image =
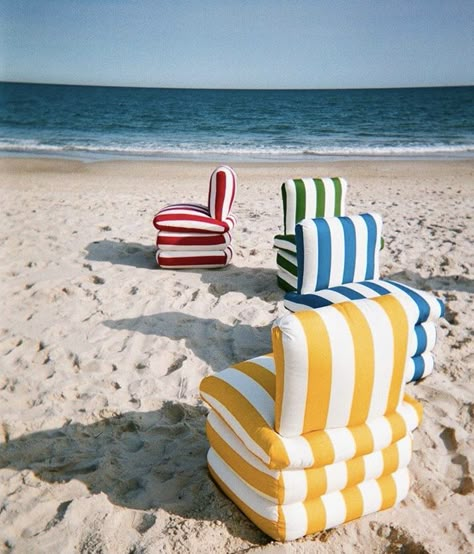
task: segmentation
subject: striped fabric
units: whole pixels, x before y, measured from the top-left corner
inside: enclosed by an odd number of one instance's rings
[[[297,262],[298,268],[298,293],[303,294],[325,289],[347,283],[379,278],[379,261],[378,252],[381,239],[382,221],[380,215],[371,213],[354,216],[306,219],[296,225]]]
[[[341,286],[332,287],[325,290],[313,291],[304,294],[292,293],[285,294],[284,306],[291,311],[296,311],[327,306],[335,303],[366,298],[373,298],[388,294],[396,294],[407,310],[415,309],[418,314],[416,323],[433,322],[444,316],[445,309],[443,301],[428,292],[419,290],[402,283],[391,280],[385,279],[381,280],[369,280],[345,284]]]
[[[272,332],[272,339],[276,370],[275,429],[283,437],[294,437],[314,431],[356,426],[394,412],[402,400],[405,370],[408,353],[409,332],[414,326],[414,317],[409,321],[409,315],[393,294],[374,298],[336,304],[315,310],[309,310],[286,315],[275,322]]]
[[[278,269],[277,274],[279,282],[281,288],[288,292],[295,291],[297,284],[297,260],[295,255],[283,250],[280,250],[277,255],[277,265]]]
[[[208,464],[211,475],[223,492],[259,527],[269,536],[279,541],[288,541],[329,528],[374,512],[387,509],[397,504],[407,496],[409,487],[409,474],[407,468],[400,469],[391,474],[375,479],[365,481],[357,485],[300,502],[281,505],[260,495],[250,487],[211,449],[208,454]]]
[[[188,251],[184,250],[157,250],[156,255],[156,260],[160,268],[180,269],[193,268],[216,268],[223,267],[229,264],[233,255],[232,247],[229,245],[223,250],[192,250]]]
[[[194,250],[224,250],[231,242],[231,236],[229,232],[221,233],[199,233],[181,232],[159,231],[157,235],[156,244],[157,248],[161,251],[171,250],[176,251],[185,250],[189,251]]]
[[[219,220],[211,216],[207,207],[199,204],[174,204],[164,208],[157,213],[153,221],[154,226],[160,231],[174,231],[210,233],[223,233],[232,230],[235,224],[235,216],[229,215],[223,220]]]
[[[236,175],[232,168],[226,166],[222,166],[215,169],[211,176],[208,197],[208,205],[209,213],[211,217],[220,221],[226,220],[230,214],[235,195],[236,185]]]
[[[292,254],[296,257],[296,235],[283,235],[279,234],[274,237],[274,247],[278,249]]]
[[[283,203],[284,221],[283,220],[284,235],[288,235],[295,234],[295,226],[300,221],[307,218],[340,216],[344,215],[346,190],[348,185],[344,179],[337,177],[331,178],[315,178],[293,179],[289,180],[282,184],[281,190]]]
[[[275,394],[276,384],[274,359],[272,355],[266,355],[238,364],[203,379],[200,386],[201,397],[227,424],[240,439],[248,450],[270,469],[301,469],[324,466],[367,454],[376,450],[380,450],[401,439],[418,426],[422,415],[421,405],[405,393],[403,400],[393,412],[349,428],[340,428],[315,431],[296,437],[283,437],[275,431]]]
[[[412,437],[408,435],[383,449],[345,461],[321,467],[305,469],[275,470],[270,469],[248,450],[239,438],[224,421],[213,412],[209,413],[206,428],[208,439],[216,454],[249,486],[263,496],[280,504],[300,502],[355,485],[370,479],[375,479],[407,466],[411,458],[412,446]]]

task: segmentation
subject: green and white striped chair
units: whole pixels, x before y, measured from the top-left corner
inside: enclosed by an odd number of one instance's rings
[[[313,178],[290,179],[283,183],[281,188],[283,207],[283,233],[274,236],[274,245],[277,249],[277,262],[278,270],[277,277],[279,286],[286,291],[296,290],[297,286],[298,264],[296,254],[295,227],[301,220],[308,218],[341,216],[345,215],[345,202],[347,183],[344,179],[337,177]]]

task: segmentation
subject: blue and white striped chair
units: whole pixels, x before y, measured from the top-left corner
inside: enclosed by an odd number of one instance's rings
[[[397,295],[407,308],[416,314],[410,353],[411,358],[406,370],[406,382],[418,380],[432,373],[434,362],[432,353],[436,340],[436,321],[444,315],[444,305],[442,301],[431,294],[392,280],[380,279],[379,260],[379,248],[382,230],[382,220],[380,215],[373,213],[367,213],[362,215],[326,218],[306,219],[297,224],[295,229],[298,266],[297,292],[289,292],[285,295],[284,306],[292,312],[310,309],[315,309],[344,301],[378,297],[392,293]]]

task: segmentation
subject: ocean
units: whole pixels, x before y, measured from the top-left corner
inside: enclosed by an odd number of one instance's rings
[[[474,87],[326,90],[244,90],[164,89],[0,83],[0,155],[29,155],[62,156],[89,160],[115,158],[196,159],[229,161],[248,160],[293,161],[323,159],[388,157],[393,158],[445,158],[474,157]]]

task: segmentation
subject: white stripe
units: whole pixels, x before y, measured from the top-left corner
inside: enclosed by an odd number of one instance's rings
[[[380,258],[379,254],[381,247],[382,229],[383,225],[381,215],[374,213],[369,215],[372,215],[375,221],[376,225],[376,237],[374,259],[374,279],[378,279],[380,276]]]
[[[285,540],[288,541],[301,537],[307,534],[308,528],[308,522],[306,509],[302,503],[296,503],[288,505],[282,505],[281,507],[286,529]]]
[[[399,468],[407,467],[410,461],[411,461],[413,444],[413,440],[410,434],[400,440],[396,443],[398,452],[399,462]]]
[[[290,253],[285,251],[280,251],[278,252],[280,256],[292,264],[296,267],[297,267],[297,259],[296,255]]]
[[[384,470],[384,460],[383,456],[382,451],[376,451],[362,458],[364,463],[365,473],[364,481],[371,479],[375,479],[379,477],[383,474]]]
[[[261,416],[266,422],[270,428],[274,428],[274,400],[262,386],[256,381],[247,375],[234,368],[230,367],[216,375],[214,377],[223,381],[231,386],[245,398]]]
[[[335,187],[334,178],[322,178],[324,186],[325,194],[324,217],[331,217],[336,216],[335,211]]]
[[[213,429],[228,446],[234,450],[247,462],[258,470],[276,479],[279,477],[280,471],[270,469],[256,456],[252,454],[250,450],[246,448],[244,444],[226,423],[215,412],[211,410],[208,415],[208,421]],[[211,446],[214,446],[211,440]]]
[[[365,279],[367,267],[367,248],[368,236],[367,225],[363,218],[359,216],[353,216],[351,219],[355,228],[355,258],[354,273],[352,281],[361,281]]]
[[[321,500],[324,506],[326,513],[326,523],[325,527],[328,528],[334,527],[344,522],[346,518],[346,506],[343,495],[338,491],[321,496]]]
[[[395,482],[397,494],[396,498],[395,505],[397,504],[407,496],[409,490],[410,480],[410,475],[408,470],[409,469],[405,467],[393,473],[392,476]]]
[[[278,431],[281,436],[290,437],[301,435],[303,431],[307,395],[308,373],[308,355],[305,331],[298,319],[290,314],[277,320],[274,325],[280,328],[284,353],[283,394],[281,408],[281,417]]]
[[[304,218],[314,218],[316,215],[316,208],[317,204],[316,193],[316,189],[314,179],[310,178],[304,178],[303,180],[305,191],[305,214]]]
[[[371,288],[361,283],[348,283],[344,285],[344,286],[349,288],[354,291],[359,293],[365,297],[369,299],[374,298],[381,296],[380,294]],[[373,280],[368,280],[368,281],[377,283],[377,281]]]
[[[329,281],[328,287],[337,286],[343,282],[343,276],[345,264],[345,258],[346,256],[344,238],[344,232],[342,224],[338,217],[331,217],[326,220],[329,228],[331,247],[331,259]],[[316,280],[314,282],[316,285]]]
[[[334,463],[346,460],[353,458],[356,452],[356,444],[353,436],[348,427],[342,427],[335,429],[328,429],[326,432],[330,439],[334,450]]]
[[[302,232],[304,249],[303,251],[304,257],[304,268],[302,280],[301,294],[314,292],[315,288],[317,272],[318,272],[318,259],[319,254],[318,249],[318,243],[316,239],[316,231],[314,221],[307,219],[300,222]]]
[[[392,435],[392,429],[388,421],[385,417],[380,417],[371,421],[367,421],[366,425],[370,430],[372,434],[373,440],[373,449],[374,451],[383,449],[389,445],[393,442]]]
[[[324,323],[329,337],[331,352],[331,388],[326,425],[327,429],[347,426],[350,418],[354,393],[355,375],[355,357],[353,339],[346,318],[335,308],[330,306],[317,311]]]
[[[280,249],[290,251],[296,255],[296,244],[290,240],[286,240],[282,238],[278,238],[274,237],[274,247]]]
[[[382,504],[382,494],[380,488],[375,480],[371,480],[363,482],[357,485],[363,499],[363,515],[375,512],[379,510]]]
[[[340,177],[341,189],[341,207],[340,214],[341,216],[345,216],[345,209],[346,197],[347,187],[348,185],[346,180],[341,178]]]
[[[307,496],[307,482],[306,475],[304,470],[291,470],[285,471],[284,469],[281,474],[284,490],[284,496],[282,504],[289,504],[304,501]]]
[[[249,360],[249,361],[258,365],[262,367],[267,370],[274,375],[275,375],[275,361],[273,357],[274,356],[265,355],[261,355],[263,356],[256,357]]]
[[[425,351],[427,352],[433,350],[436,343],[437,333],[436,323],[429,321],[421,324],[425,331],[427,336],[427,343]]]
[[[297,277],[291,274],[286,270],[280,267],[278,267],[277,274],[280,278],[281,279],[294,289],[298,288],[297,287]]]
[[[374,358],[373,379],[373,386],[370,401],[370,406],[367,419],[371,420],[376,417],[384,415],[386,411],[387,405],[393,373],[394,357],[394,338],[391,322],[384,309],[376,302],[372,302],[358,301],[357,306],[364,315],[368,325],[372,334]],[[404,387],[402,384],[402,391]]]
[[[272,521],[278,521],[278,508],[277,504],[272,502],[257,494],[254,490],[250,489],[213,449],[210,449],[207,457],[209,466],[212,468],[219,478],[237,497],[254,511],[261,516]]]
[[[305,438],[303,434],[299,436],[288,438],[284,437],[280,437],[289,460],[288,468],[307,468],[313,466],[315,462],[312,449],[309,443]]]
[[[285,219],[285,228],[284,230],[285,234],[294,234],[295,230],[296,220],[296,188],[294,180],[289,180],[283,185],[285,188],[287,201]]]
[[[406,423],[408,430],[412,431],[418,427],[420,420],[418,413],[412,405],[407,402],[402,402],[402,403],[397,410],[400,414]]]
[[[327,485],[326,492],[331,492],[344,489],[347,485],[348,474],[347,469],[347,462],[340,462],[338,463],[330,464],[324,467],[326,478]]]
[[[234,433],[236,433],[250,451],[256,456],[261,459],[263,463],[270,464],[270,456],[249,436],[244,428],[240,423],[225,406],[218,401],[215,397],[201,391],[201,396],[225,421],[230,427]]]

